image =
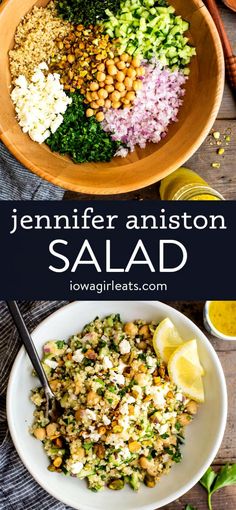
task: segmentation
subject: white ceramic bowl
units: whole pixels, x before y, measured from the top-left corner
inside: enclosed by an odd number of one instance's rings
[[[211,301],[206,301],[203,312],[203,317],[204,325],[207,331],[215,337],[225,341],[234,341],[236,340],[236,336],[225,335],[225,334],[216,329],[212,322],[210,318],[209,312],[209,308]]]
[[[12,438],[18,453],[26,467],[38,483],[53,496],[71,507],[82,510],[120,510],[122,505],[122,510],[153,510],[164,506],[180,497],[195,485],[212,462],[220,446],[226,425],[227,413],[227,394],[224,374],[216,353],[206,337],[193,322],[174,309],[160,302],[108,302],[102,301],[98,302],[75,302],[64,307],[50,316],[37,327],[31,335],[41,356],[43,343],[51,339],[66,339],[79,330],[96,316],[104,316],[113,313],[120,313],[123,320],[127,321],[142,318],[148,321],[155,320],[161,320],[168,316],[178,328],[185,341],[194,337],[198,340],[199,354],[206,374],[204,380],[206,402],[200,406],[198,414],[186,431],[186,443],[183,449],[183,461],[179,464],[174,465],[169,475],[163,476],[159,484],[153,490],[143,486],[137,494],[127,487],[121,493],[115,493],[107,489],[98,493],[93,493],[87,489],[86,482],[59,474],[51,473],[47,470],[48,460],[40,442],[35,440],[28,432],[28,428],[31,424],[34,407],[29,398],[31,388],[37,386],[37,380],[31,376],[32,367],[24,348],[20,350],[13,366],[9,382],[7,398],[7,412],[9,426]]]

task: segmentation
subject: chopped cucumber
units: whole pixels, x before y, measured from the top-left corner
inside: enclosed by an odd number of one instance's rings
[[[146,59],[157,58],[163,66],[168,66],[171,68],[182,68],[186,75],[188,71],[186,66],[190,63],[191,59],[196,53],[195,48],[191,47],[185,33],[189,28],[189,23],[176,15],[173,7],[166,4],[165,0],[132,0],[123,0],[120,5],[120,9],[115,17],[112,12],[107,10],[106,13],[109,19],[103,23],[107,34],[111,37],[115,37],[120,39],[119,54],[126,52],[132,55],[138,55]]]

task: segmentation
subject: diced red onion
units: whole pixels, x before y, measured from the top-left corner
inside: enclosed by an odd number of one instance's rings
[[[167,68],[162,68],[157,60],[153,59],[150,63],[143,62],[146,70],[142,89],[137,92],[133,107],[129,109],[110,109],[106,111],[104,120],[101,125],[105,131],[112,133],[112,139],[124,142],[128,146],[129,150],[134,151],[136,144],[145,149],[147,142],[157,143],[167,134],[169,123],[176,122],[179,109],[182,103],[182,98],[185,92],[183,86],[187,79],[180,70],[172,71]],[[116,155],[125,157],[128,151],[122,147],[117,151]]]

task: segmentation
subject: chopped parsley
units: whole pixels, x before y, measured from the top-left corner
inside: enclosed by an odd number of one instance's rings
[[[112,159],[118,148],[122,144],[113,140],[109,134],[104,132],[99,122],[96,121],[94,117],[86,118],[86,106],[84,103],[84,98],[79,92],[68,94],[72,98],[72,102],[68,107],[64,115],[63,121],[54,134],[47,138],[46,142],[52,151],[65,155],[69,155],[75,163],[93,162],[100,161],[108,162]]]
[[[57,0],[56,5],[58,12],[63,19],[70,21],[77,24],[82,24],[86,26],[90,24],[97,24],[98,20],[104,20],[108,18],[106,11],[107,9],[111,10],[115,14],[118,10],[120,6],[120,0],[93,0],[91,3],[91,0]]]
[[[60,349],[64,348],[65,344],[64,341],[57,341],[56,344],[58,349]]]

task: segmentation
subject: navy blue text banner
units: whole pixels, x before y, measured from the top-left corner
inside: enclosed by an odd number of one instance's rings
[[[21,202],[0,202],[0,237],[1,241],[0,272],[0,299],[109,299],[131,300],[136,299],[187,300],[220,299],[236,299],[235,259],[236,202],[199,202],[119,201]]]

